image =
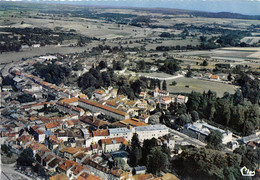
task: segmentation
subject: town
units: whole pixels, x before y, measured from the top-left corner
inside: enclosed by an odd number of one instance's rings
[[[208,35],[203,35],[204,29],[183,24],[176,24],[174,32],[185,25],[184,30],[177,35],[162,31],[155,20],[147,20],[148,16],[138,16],[134,13],[114,15],[106,13],[112,19],[104,21],[102,14],[98,13],[85,17],[89,27],[98,22],[103,24],[97,26],[110,26],[112,20],[119,24],[106,29],[126,29],[132,33],[123,37],[110,38],[110,34],[93,37],[84,36],[73,29],[62,32],[56,27],[56,31],[29,28],[24,32],[16,27],[1,29],[7,38],[23,41],[18,48],[2,42],[0,49],[5,58],[13,58],[12,54],[21,53],[18,59],[1,61],[0,81],[1,87],[0,95],[1,166],[1,179],[13,179],[88,180],[92,179],[125,180],[136,180],[219,179],[243,179],[244,168],[253,174],[251,179],[260,179],[260,97],[259,50],[260,42],[250,43],[241,39],[249,37],[248,33],[256,33],[259,27],[244,25],[239,35],[244,34],[233,49],[225,44],[226,33],[232,30],[218,26],[219,30],[208,28]],[[48,9],[35,14],[33,10],[30,18],[20,13],[13,17],[6,15],[6,19],[19,20],[19,28],[34,18],[51,18],[68,21],[75,12],[65,5],[70,15],[59,12],[60,16]],[[168,41],[177,40],[187,41],[200,41],[201,45],[166,46]],[[56,51],[51,53],[37,52],[45,48]],[[132,16],[137,18],[125,24],[121,22]],[[214,40],[216,34],[225,30],[220,39]],[[151,16],[151,18],[161,20],[167,16]],[[38,33],[44,36],[40,38],[32,38]],[[68,47],[79,51],[65,51]],[[236,32],[230,32],[237,41]],[[20,23],[20,16],[26,19]],[[29,42],[21,40],[30,37]],[[121,9],[129,13],[130,9]],[[216,43],[212,49],[210,43]],[[155,48],[149,46],[159,44]],[[44,4],[38,6],[46,8]]]

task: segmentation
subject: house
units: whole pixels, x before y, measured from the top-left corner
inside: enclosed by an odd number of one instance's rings
[[[63,154],[63,157],[69,160],[74,160],[74,156],[73,155],[77,154],[82,149],[78,148],[70,147],[65,147],[61,149],[60,148],[60,153]]]
[[[80,122],[81,121],[87,124],[96,128],[98,128],[103,125],[107,125],[109,124],[105,121],[103,121],[92,116],[83,116],[80,118]]]
[[[54,171],[55,172],[57,167],[64,161],[60,158],[58,157],[57,157],[53,159],[48,163],[47,168],[49,171]]]
[[[63,161],[56,169],[56,172],[63,173],[65,173],[67,175],[69,169],[76,164],[78,164],[74,161],[68,160]]]
[[[69,180],[68,176],[66,174],[62,173],[60,174],[58,174],[53,176],[48,179],[52,180]]]
[[[60,128],[61,127],[61,123],[59,121],[55,121],[53,122],[47,123],[45,126],[46,130],[52,131],[56,131],[55,130]]]
[[[91,172],[97,176],[103,179],[109,179],[107,180],[111,179],[111,177],[109,169],[95,162],[89,158],[87,158],[81,163],[88,168],[89,168],[90,172]]]
[[[72,179],[76,179],[79,175],[81,173],[87,170],[88,168],[85,167],[77,163],[78,164],[76,164],[69,170],[68,174],[71,180]]]
[[[95,90],[93,93],[96,99],[100,99],[104,97],[105,95],[106,97],[106,92],[104,90],[98,89],[99,90]]]
[[[90,155],[88,155],[84,152],[80,152],[76,154],[72,157],[74,157],[74,161],[78,163],[79,163],[85,159],[85,158],[89,156]]]
[[[145,174],[146,172],[146,166],[136,166],[138,167],[134,167],[133,170],[133,175]]]
[[[171,102],[172,102],[172,98],[169,96],[165,96],[167,97],[163,97],[161,101],[161,108],[166,109],[169,107]]]
[[[213,80],[220,80],[219,76],[217,75],[211,75],[210,79]]]
[[[32,126],[31,128],[30,126],[30,131],[34,137],[34,139],[40,143],[43,143],[45,140],[45,134],[43,130],[42,130],[37,126]]]
[[[151,174],[137,174],[139,175],[135,175],[130,179],[137,180],[150,180],[154,179],[154,176]]]
[[[123,147],[128,145],[128,141],[126,140],[122,137],[117,137],[115,138],[101,139],[99,142],[100,146],[101,146],[104,153],[112,152],[117,151],[118,151],[123,148]]]
[[[105,129],[104,130],[100,129],[102,130],[97,130],[92,132],[92,135],[93,143],[97,142],[96,143],[101,139],[105,139],[109,137],[109,130]]]
[[[140,118],[139,116],[139,121],[143,122],[147,124],[149,123],[149,120],[150,116],[146,114],[141,114]]]
[[[44,159],[43,157],[42,163],[44,163],[41,165],[46,166],[47,166],[49,162],[50,162],[56,158],[53,154],[51,154],[47,155]]]
[[[209,78],[213,75],[210,73],[205,73],[204,76],[206,78],[211,79]]]
[[[100,154],[98,155],[102,154],[102,148],[98,143],[94,143],[90,145],[91,151],[92,149],[92,154]]]
[[[154,93],[154,97],[164,97],[169,96],[169,92],[162,90],[158,89],[160,88],[155,88]]]
[[[98,177],[88,173],[84,172],[82,172],[77,178],[76,180],[102,180],[102,179]]]
[[[33,136],[29,135],[23,135],[21,136],[16,139],[17,145],[23,145],[27,143],[32,141],[33,140]]]
[[[146,109],[148,104],[146,100],[141,100],[138,104],[137,102],[137,107],[141,109]]]
[[[140,98],[145,99],[147,94],[146,92],[140,92],[139,97]]]
[[[182,104],[187,103],[188,99],[188,97],[186,96],[181,95],[177,95],[176,97],[175,95],[174,102],[177,103]]]

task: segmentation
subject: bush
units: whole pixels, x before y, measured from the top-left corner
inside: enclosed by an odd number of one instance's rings
[[[177,83],[178,82],[174,81],[170,84],[173,86],[177,85]]]

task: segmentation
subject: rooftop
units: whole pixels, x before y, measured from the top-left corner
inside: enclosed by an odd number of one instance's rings
[[[161,130],[168,130],[168,129],[165,125],[157,124],[155,125],[149,125],[147,126],[135,127],[136,132],[137,131],[146,131]]]
[[[117,114],[124,116],[127,116],[128,114],[122,111],[106,106],[99,103],[95,101],[82,99],[79,99],[79,101],[80,101],[87,104],[103,109],[114,113]]]

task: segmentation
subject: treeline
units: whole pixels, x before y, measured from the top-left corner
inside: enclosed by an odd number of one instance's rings
[[[41,46],[50,45],[58,45],[56,44],[61,43],[65,40],[78,39],[78,40],[81,44],[85,44],[90,42],[92,40],[96,40],[96,38],[91,38],[84,36],[79,35],[72,32],[54,32],[54,31],[50,29],[34,28],[0,28],[0,32],[7,32],[12,34],[2,34],[0,37],[0,41],[4,42],[0,45],[0,50],[1,52],[14,51],[18,51],[21,49],[21,45],[26,45],[31,46],[34,44],[40,44]],[[17,37],[20,36],[19,38]]]
[[[200,118],[204,118],[219,124],[229,127],[242,134],[243,136],[253,134],[260,125],[260,117],[259,106],[248,101],[244,98],[242,93],[238,89],[234,95],[227,93],[226,92],[222,98],[217,98],[215,93],[210,91],[207,93],[204,92],[203,94],[197,92],[193,92],[189,95],[189,99],[187,103],[187,112],[191,113],[195,111],[198,113]]]
[[[204,36],[200,37],[201,41],[202,42],[198,45],[192,45],[182,46],[178,45],[174,46],[158,46],[156,47],[156,51],[163,51],[182,50],[205,50],[214,49],[222,47],[239,47],[252,46],[242,42],[241,44],[240,40],[244,37],[248,35],[248,33],[243,32],[239,31],[235,31],[231,33],[225,33],[218,37],[213,37],[208,39],[205,37]],[[164,36],[171,36],[171,34],[167,35]]]
[[[52,63],[47,64],[47,65],[39,63],[37,63],[32,66],[34,66],[34,70],[33,74],[42,78],[46,81],[50,83],[58,85],[62,83],[70,74],[71,73],[71,69],[67,67],[59,65]]]

